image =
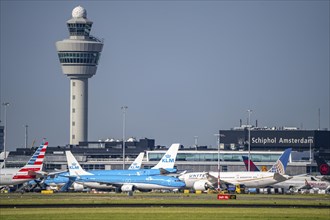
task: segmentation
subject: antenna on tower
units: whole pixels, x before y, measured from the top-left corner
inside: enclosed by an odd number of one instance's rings
[[[320,121],[321,114],[320,116],[321,112],[320,114],[320,108],[318,108],[318,130],[322,129],[321,128]]]

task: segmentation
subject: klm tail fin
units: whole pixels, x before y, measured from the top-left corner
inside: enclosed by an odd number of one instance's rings
[[[177,154],[180,144],[178,143],[174,144],[171,145],[171,146],[159,162],[156,166],[152,167],[152,169],[161,169],[159,168],[168,169],[173,169],[174,167],[175,162]]]
[[[130,166],[128,169],[129,170],[137,170],[141,169],[141,166],[144,155],[144,152],[141,152],[138,156]]]
[[[330,167],[323,158],[317,157],[315,157],[316,162],[318,167],[318,169],[321,175],[330,175]]]
[[[254,164],[252,160],[249,160],[247,156],[242,156],[243,160],[244,163],[247,171],[248,171],[248,160],[250,163],[250,171],[254,171],[258,172],[260,171],[256,165]]]
[[[66,156],[68,165],[69,173],[70,176],[75,176],[90,175],[94,175],[88,172],[83,169],[82,168],[76,159],[71,152],[72,151],[66,151]]]
[[[282,175],[285,174],[286,169],[292,149],[293,148],[287,148],[280,157],[268,172],[272,172],[282,174]]]
[[[41,144],[37,149],[26,165],[23,167],[17,172],[13,178],[14,179],[32,179],[36,178],[36,176],[37,172],[42,170],[43,163],[46,150],[48,146],[48,142],[44,142],[46,143]]]

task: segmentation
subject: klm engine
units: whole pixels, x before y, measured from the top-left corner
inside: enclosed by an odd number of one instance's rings
[[[132,185],[124,185],[121,187],[121,191],[124,192],[133,192],[134,190],[134,186]]]
[[[73,183],[73,187],[74,191],[78,192],[82,192],[84,190],[84,186],[82,185],[83,184]]]

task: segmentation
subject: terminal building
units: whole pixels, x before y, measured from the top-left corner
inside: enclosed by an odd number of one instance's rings
[[[330,131],[308,130],[304,130],[283,128],[275,129],[261,128],[241,126],[241,127],[228,130],[219,130],[220,141],[219,139],[220,155],[217,146],[211,148],[204,146],[185,147],[181,145],[177,156],[176,165],[179,171],[216,171],[218,168],[218,155],[220,160],[220,167],[222,172],[231,171],[244,171],[245,167],[242,161],[242,155],[248,155],[249,142],[248,144],[249,131],[251,140],[250,149],[251,160],[255,162],[257,166],[263,167],[269,169],[286,148],[292,148],[292,151],[287,170],[287,174],[292,175],[307,173],[313,173],[317,174],[317,166],[313,159],[317,156],[321,157],[328,161],[330,160]],[[63,169],[67,169],[65,151],[70,150],[81,164],[84,169],[122,169],[123,161],[122,155],[123,149],[123,144],[122,140],[108,139],[104,140],[79,142],[79,145],[56,146],[48,146],[45,161],[45,170]],[[138,140],[130,137],[125,143],[125,163],[127,169],[130,164],[140,152],[145,152],[145,157],[143,161],[144,168],[149,168],[155,165],[161,158],[166,151],[166,147],[156,146],[154,139],[145,138]],[[16,151],[11,152],[6,163],[8,167],[16,167],[24,165],[33,153],[36,148],[17,148]]]

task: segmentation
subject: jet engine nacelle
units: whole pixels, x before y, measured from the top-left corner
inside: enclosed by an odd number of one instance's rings
[[[199,190],[204,191],[208,189],[209,188],[207,182],[205,181],[196,181],[193,186],[194,190]]]
[[[77,183],[73,183],[73,187],[74,191],[78,192],[82,192],[84,190],[84,186],[81,184]]]
[[[126,184],[128,185],[124,185],[121,187],[121,191],[124,192],[130,192],[134,191],[134,186],[132,185],[130,185]]]

